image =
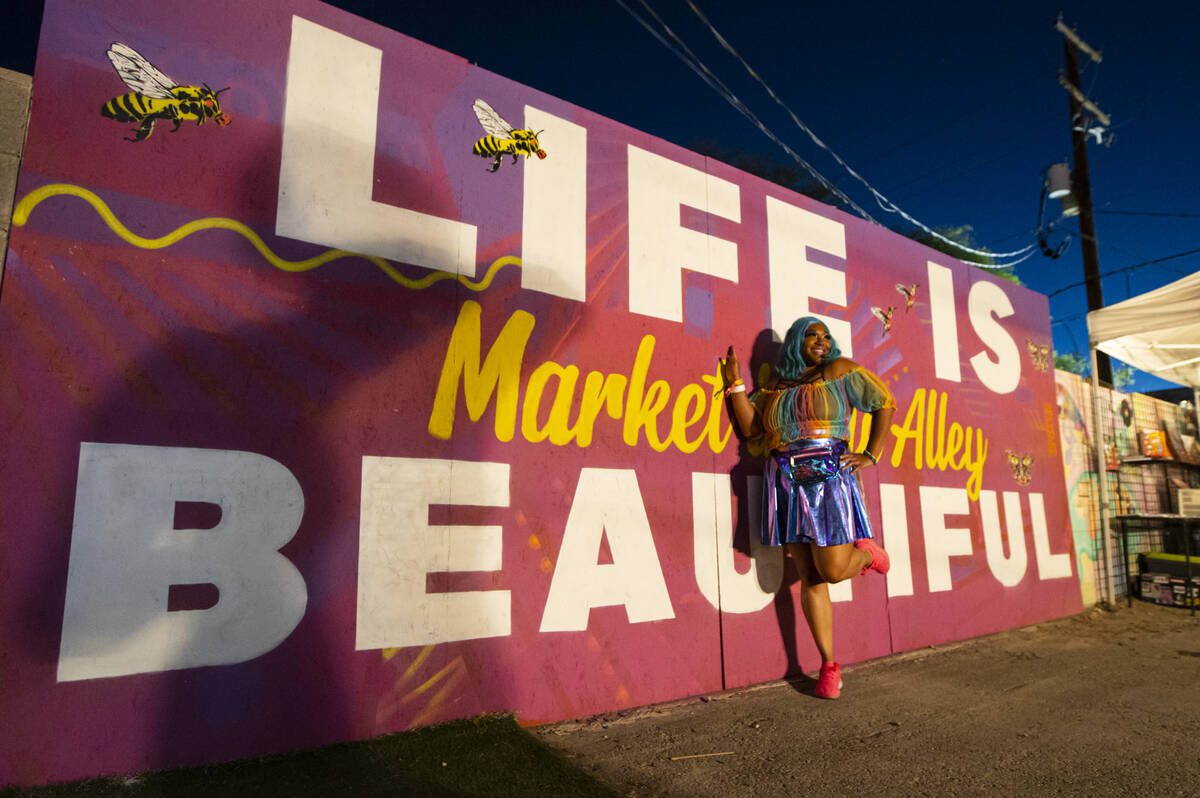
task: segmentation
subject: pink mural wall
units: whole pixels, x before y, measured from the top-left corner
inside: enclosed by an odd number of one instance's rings
[[[32,113],[0,300],[2,458],[0,783],[33,783],[221,760],[374,735],[486,712],[511,711],[536,724],[769,680],[818,666],[790,568],[752,542],[758,465],[732,433],[718,396],[717,359],[731,343],[757,368],[793,319],[813,311],[827,319],[844,352],[886,379],[899,404],[882,466],[863,473],[871,515],[894,561],[891,574],[834,586],[839,658],[847,663],[1061,616],[1081,609],[1062,472],[1053,373],[1039,351],[1051,341],[1046,299],[861,220],[473,66],[459,58],[316,2],[204,3],[48,0],[35,77]],[[887,332],[871,308],[893,309]],[[910,308],[897,285],[917,287]]]

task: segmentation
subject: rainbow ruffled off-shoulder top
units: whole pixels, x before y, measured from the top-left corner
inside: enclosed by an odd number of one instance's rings
[[[851,409],[869,413],[884,408],[895,408],[895,399],[879,377],[857,365],[852,371],[832,380],[820,380],[776,390],[761,388],[753,392],[749,398],[763,425],[765,450],[772,450],[802,438],[848,437]]]

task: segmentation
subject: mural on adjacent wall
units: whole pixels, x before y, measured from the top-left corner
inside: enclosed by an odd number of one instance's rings
[[[528,723],[583,716],[778,678],[818,667],[791,566],[756,542],[760,459],[732,433],[717,364],[731,343],[762,382],[783,331],[800,315],[821,315],[845,353],[886,380],[898,403],[880,466],[861,475],[871,515],[893,561],[889,576],[834,586],[840,657],[847,663],[1060,617],[1082,607],[1068,496],[1052,462],[1061,454],[1054,379],[1025,358],[1018,342],[1050,339],[1047,299],[864,221],[476,67],[462,59],[311,0],[177,2],[171,0],[48,0],[0,304],[0,433],[3,437],[0,626],[7,666],[0,687],[0,783],[26,784],[225,760],[368,736],[488,712],[515,711]],[[159,122],[229,123],[237,135],[150,135]],[[131,93],[108,101],[106,116],[72,113],[113,95],[113,65]],[[178,85],[163,73],[214,78],[228,89]],[[115,135],[112,119],[134,127],[132,148]],[[863,446],[866,417],[854,418],[850,445]]]
[[[1137,446],[1141,432],[1168,427],[1180,414],[1180,406],[1142,394],[1127,394],[1101,387],[1100,396],[1106,481],[1111,515],[1132,515],[1174,512],[1172,494],[1177,488],[1200,485],[1200,470],[1191,466],[1200,464],[1200,457],[1192,461],[1183,450],[1170,452],[1161,457],[1146,457]],[[1103,597],[1102,586],[1105,580],[1104,545],[1097,513],[1099,489],[1094,451],[1092,389],[1089,381],[1071,372],[1055,371],[1068,506],[1084,604],[1093,603]],[[1140,551],[1163,545],[1163,540],[1152,533],[1130,535],[1130,560]],[[1118,597],[1125,594],[1118,539],[1113,535],[1114,580]]]
[[[1090,388],[1079,376],[1068,372],[1055,370],[1059,429],[1062,446],[1062,461],[1067,491],[1067,500],[1076,558],[1076,571],[1080,581],[1084,605],[1094,604],[1099,598],[1097,583],[1098,568],[1102,568],[1102,544],[1098,532],[1098,520],[1095,516],[1096,498],[1095,461],[1091,443],[1091,411]]]

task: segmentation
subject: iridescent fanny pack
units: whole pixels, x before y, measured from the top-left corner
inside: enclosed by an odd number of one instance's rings
[[[842,471],[840,459],[847,449],[846,442],[840,439],[832,439],[832,444],[826,439],[818,443],[812,442],[774,456],[780,469],[788,478],[793,485],[810,486],[824,482],[837,476]]]

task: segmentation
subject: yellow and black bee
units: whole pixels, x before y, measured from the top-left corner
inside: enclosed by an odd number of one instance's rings
[[[142,141],[150,136],[157,120],[170,120],[174,125],[172,132],[177,131],[183,120],[195,120],[198,126],[211,117],[218,126],[230,125],[230,118],[221,111],[218,97],[227,87],[214,92],[205,84],[198,86],[181,86],[158,70],[134,49],[122,43],[113,43],[106,54],[119,75],[131,92],[108,101],[101,109],[101,115],[123,123],[140,123],[133,135],[125,139],[134,142]]]
[[[490,172],[496,172],[500,167],[503,156],[510,155],[514,164],[518,162],[518,156],[523,154],[527,157],[536,154],[539,159],[544,159],[547,155],[540,147],[537,136],[543,131],[535,132],[529,129],[513,129],[488,103],[481,99],[476,99],[473,106],[474,111],[486,135],[475,143],[472,150],[474,154],[486,158],[494,158]]]

